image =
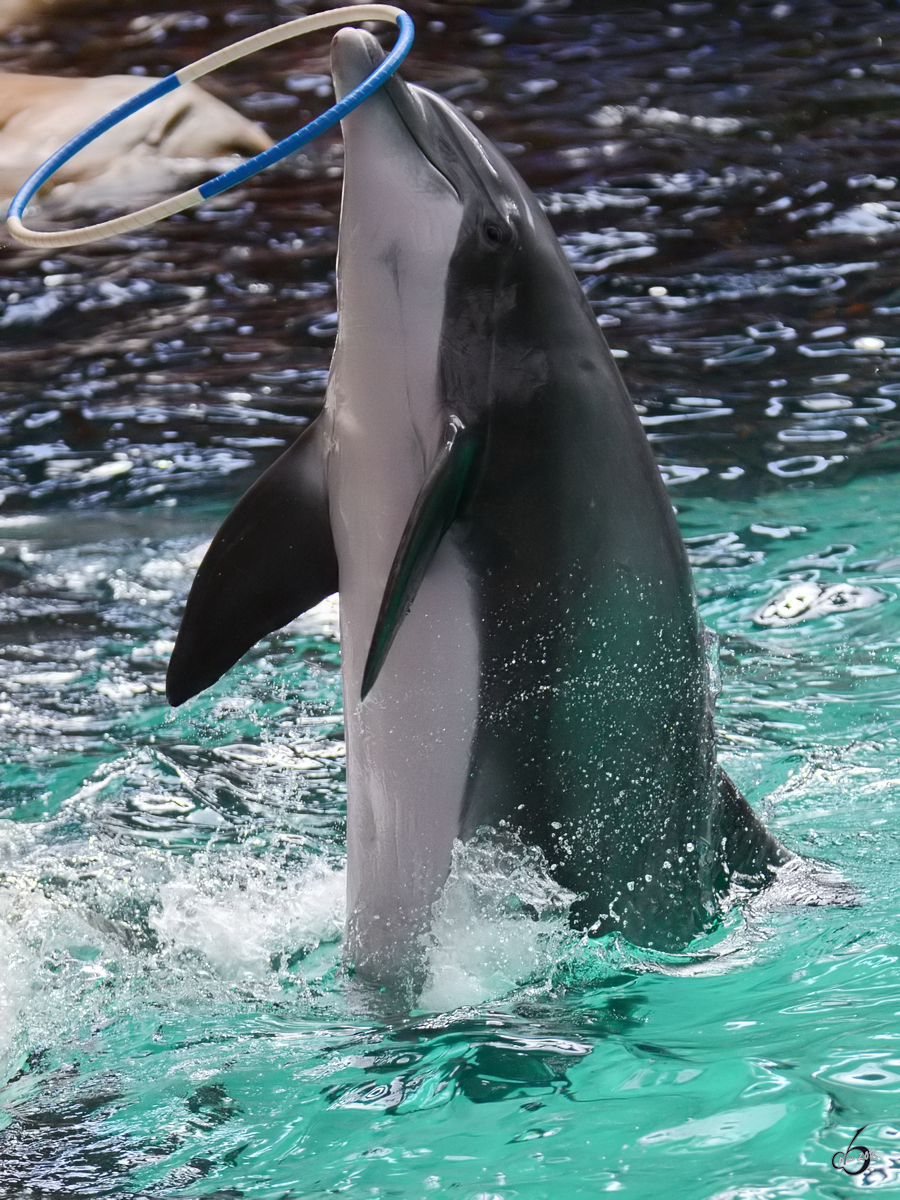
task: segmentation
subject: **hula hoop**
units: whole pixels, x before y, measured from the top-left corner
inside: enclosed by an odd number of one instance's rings
[[[28,246],[44,249],[81,245],[141,228],[198,204],[236,186],[306,144],[336,124],[380,87],[397,69],[411,48],[414,34],[413,22],[405,11],[382,3],[356,5],[299,18],[256,34],[210,54],[156,82],[87,127],[58,150],[35,171],[17,192],[7,213],[7,227],[14,238]],[[256,51],[303,34],[335,26],[342,26],[368,20],[388,21],[398,25],[399,37],[390,53],[365,80],[325,112],[266,151],[198,186],[130,214],[75,230],[39,231],[29,229],[21,222],[24,210],[38,189],[73,156],[119,122],[172,91]]]

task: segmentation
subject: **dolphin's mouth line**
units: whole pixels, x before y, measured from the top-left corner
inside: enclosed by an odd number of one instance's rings
[[[398,103],[398,99],[395,93],[399,88],[408,88],[411,92],[417,90],[414,86],[392,77],[382,88],[388,96],[401,122],[421,153],[433,168],[449,186],[458,201],[462,203],[463,198],[457,186],[441,167],[429,149],[423,138],[417,132],[407,114],[403,110],[410,107],[413,102],[405,98]]]

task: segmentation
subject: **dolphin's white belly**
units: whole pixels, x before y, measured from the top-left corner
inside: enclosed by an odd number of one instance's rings
[[[348,949],[351,960],[370,977],[388,977],[409,967],[430,917],[430,908],[448,872],[454,839],[459,835],[478,700],[479,654],[473,590],[451,532],[443,541],[398,632],[377,681],[363,704],[358,700],[364,667],[391,566],[416,498],[446,433],[447,415],[439,395],[438,366],[446,271],[459,223],[459,206],[440,191],[423,207],[423,192],[435,187],[431,179],[416,179],[405,205],[395,200],[379,209],[396,228],[384,233],[381,253],[374,256],[372,242],[355,243],[352,224],[342,225],[340,323],[325,415],[329,422],[328,494],[332,531],[339,567],[345,719],[348,747]],[[410,240],[429,249],[425,260],[399,252]],[[374,165],[367,183],[369,203],[379,177]]]
[[[429,924],[430,908],[447,876],[454,839],[459,835],[477,708],[479,658],[472,591],[456,547],[445,539],[398,634],[376,684],[362,705],[358,702],[359,685],[369,643],[362,631],[371,629],[375,621],[358,618],[361,611],[370,616],[371,581],[342,595],[341,610],[345,718],[348,741],[348,810],[347,821],[349,953],[356,965],[381,975],[403,968],[416,953],[416,938]]]
[[[444,539],[400,628],[376,683],[364,702],[359,700],[362,675],[390,567],[424,474],[421,456],[382,445],[356,427],[343,427],[338,413],[334,433],[340,448],[328,477],[332,524],[340,570],[342,667],[346,734],[348,739],[347,824],[349,951],[352,961],[371,975],[383,976],[402,969],[416,953],[418,936],[428,926],[430,907],[447,875],[454,840],[459,833],[478,703],[479,650],[473,589],[452,533]]]

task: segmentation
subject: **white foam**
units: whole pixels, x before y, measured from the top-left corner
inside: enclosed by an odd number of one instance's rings
[[[44,897],[29,879],[20,877],[9,880],[0,890],[0,1084],[4,1083],[20,1051],[55,1041],[61,1029],[84,1019],[87,1008],[82,1002],[86,982],[89,989],[97,976],[97,966],[92,957],[99,938],[78,911]]]
[[[264,980],[271,977],[276,956],[309,951],[324,943],[340,941],[345,921],[345,872],[317,862],[286,878],[276,865],[240,857],[236,863],[219,862],[207,857],[201,867],[187,868],[183,877],[171,880],[160,887],[158,903],[148,917],[166,955],[199,955],[216,975],[225,980]]]
[[[63,864],[53,849],[13,836],[18,854],[0,854],[5,876],[0,892],[0,1088],[20,1062],[22,1053],[40,1046],[63,1047],[101,1017],[114,990],[119,1011],[144,1010],[149,996],[156,1003],[232,998],[235,982],[259,995],[283,995],[286,983],[293,989],[331,970],[336,955],[318,956],[314,966],[289,960],[341,939],[344,923],[345,873],[319,860],[303,864],[270,848],[261,856],[253,844],[213,848],[189,861],[147,848],[124,856],[95,842],[71,850]]]
[[[9,925],[2,919],[6,905],[4,896],[0,893],[0,1084],[7,1078],[10,1060],[15,1047],[16,1035],[20,1025],[20,1014],[25,1003],[34,968],[33,958],[27,948]]]
[[[38,922],[42,901],[39,896],[23,895],[23,889],[7,883],[0,887],[0,1086],[7,1079],[19,1040],[22,1014],[26,1011],[29,992],[33,985],[37,964],[35,951],[28,943],[28,927]],[[10,835],[0,854],[5,871],[16,854],[27,850],[30,830],[7,821],[10,828]]]
[[[420,997],[420,1008],[442,1011],[477,1004],[505,995],[521,984],[546,976],[559,958],[570,934],[566,916],[575,896],[551,879],[542,853],[511,835],[495,835],[455,844],[450,874],[440,897],[434,907],[434,921],[426,942],[429,979]]]

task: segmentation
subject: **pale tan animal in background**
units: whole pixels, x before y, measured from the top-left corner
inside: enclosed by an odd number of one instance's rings
[[[185,85],[123,121],[66,164],[38,196],[39,202],[55,215],[110,206],[137,207],[233,165],[235,156],[249,157],[273,144],[263,129],[196,85]],[[147,87],[151,80],[137,76],[117,75],[89,78],[39,76],[0,72],[0,197],[10,198],[31,172],[73,135],[120,103]]]
[[[4,31],[16,25],[38,20],[47,15],[54,8],[53,0],[0,0],[0,31]]]

